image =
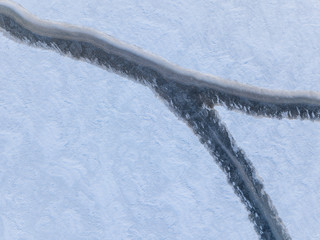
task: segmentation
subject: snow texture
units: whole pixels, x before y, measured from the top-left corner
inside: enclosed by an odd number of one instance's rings
[[[280,1],[270,3],[246,2],[237,3],[232,1],[201,1],[192,4],[188,1],[169,3],[165,1],[155,5],[147,1],[140,1],[128,3],[125,1],[116,3],[111,1],[105,2],[92,1],[74,5],[72,1],[37,2],[28,0],[20,2],[39,16],[49,19],[55,19],[80,25],[86,25],[110,33],[114,36],[149,50],[185,67],[211,73],[226,78],[234,79],[255,85],[277,89],[293,89],[320,90],[318,80],[319,74],[319,47],[317,43],[319,36],[318,19],[319,3],[315,1],[292,1],[288,3]],[[306,230],[306,234],[302,239],[318,237],[310,231]],[[247,139],[253,146],[256,142]],[[305,224],[304,229],[308,229],[309,225]],[[90,15],[90,10],[95,13]],[[280,203],[275,201],[276,206]],[[100,6],[99,10],[95,6]]]
[[[2,239],[211,239],[256,239],[256,235],[247,217],[247,213],[227,182],[224,175],[192,132],[184,123],[180,122],[152,92],[143,86],[121,78],[91,65],[62,57],[57,53],[26,47],[1,36],[1,61],[1,153],[1,229]]]
[[[18,10],[25,20],[14,17],[16,11],[13,5],[13,13],[11,7],[7,9],[0,9],[6,15],[1,17],[1,25],[8,31],[20,39],[27,39],[32,43],[36,43],[40,42],[46,46],[52,46],[65,54],[70,54],[76,58],[82,57],[98,63],[98,64],[115,70],[143,83],[150,87],[163,99],[167,102],[169,108],[173,110],[178,116],[185,120],[199,138],[202,143],[206,145],[210,153],[228,176],[228,180],[233,187],[235,192],[246,206],[250,213],[250,218],[253,222],[257,233],[264,239],[290,239],[285,227],[279,217],[268,196],[263,189],[263,186],[255,176],[255,171],[250,162],[236,145],[216,116],[215,111],[207,109],[203,104],[202,94],[203,90],[197,86],[192,86],[173,81],[157,67],[156,69],[149,65],[145,66],[139,62],[132,61],[130,55],[119,55],[117,51],[111,51],[95,46],[95,42],[99,41],[99,39],[93,39],[93,41],[85,42],[90,36],[83,38],[81,32],[75,33],[74,28],[69,27],[65,32],[60,26],[45,24],[26,14],[22,13],[23,10]],[[20,24],[36,32],[34,33],[21,27]],[[11,14],[14,18],[14,22],[11,18]],[[34,19],[30,23],[29,18]],[[31,24],[32,27],[27,27]]]

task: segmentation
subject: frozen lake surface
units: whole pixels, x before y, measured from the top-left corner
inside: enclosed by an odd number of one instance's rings
[[[0,103],[1,195],[0,202],[1,214],[0,231],[5,239],[164,239],[257,239],[243,205],[233,193],[223,174],[189,128],[174,116],[158,98],[147,88],[91,65],[65,58],[49,51],[36,49],[21,45],[0,35],[0,67],[1,94]],[[320,91],[319,18],[320,3],[316,1],[275,1],[271,3],[222,1],[162,1],[158,4],[147,1],[88,1],[58,0],[52,1],[18,0],[20,4],[40,18],[91,27],[161,56],[181,66],[233,80],[271,89]],[[266,189],[293,239],[317,239],[320,235],[317,217],[320,211],[316,204],[320,194],[317,190],[318,175],[317,158],[320,152],[318,122],[255,118],[227,111],[219,106],[220,115],[239,146],[244,150],[264,181]]]
[[[3,239],[183,239],[256,239],[256,234],[239,199],[235,196],[224,175],[190,129],[172,113],[167,108],[148,88],[86,63],[63,57],[54,52],[28,47],[1,36],[0,41],[0,50],[6,57],[0,57],[1,92],[0,125],[1,166],[1,195],[0,199],[1,217],[0,233]]]

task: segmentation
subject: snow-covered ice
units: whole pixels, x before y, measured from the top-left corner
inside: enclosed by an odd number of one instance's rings
[[[247,217],[247,212],[226,181],[225,176],[189,128],[175,117],[167,108],[148,88],[88,64],[63,57],[53,52],[29,47],[1,37],[0,49],[1,55],[0,62],[1,90],[0,127],[1,165],[0,210],[2,239],[210,239],[214,238],[227,239],[256,239],[256,234]]]
[[[1,218],[0,231],[6,239],[80,239],[257,239],[242,205],[226,183],[224,176],[190,130],[181,122],[146,88],[92,66],[65,58],[53,53],[17,44],[0,35],[1,125],[1,194],[0,205]],[[208,1],[111,1],[87,1],[59,0],[51,1],[19,0],[20,4],[41,18],[90,27],[150,51],[184,67],[249,84],[272,89],[301,90],[320,90],[319,19],[320,2],[314,0],[302,1]],[[317,207],[317,159],[320,149],[317,122],[253,118],[237,113],[231,113],[219,108],[222,119],[235,137],[238,146],[244,149],[264,181],[266,189],[293,239],[317,239],[320,235],[317,227],[319,211]]]

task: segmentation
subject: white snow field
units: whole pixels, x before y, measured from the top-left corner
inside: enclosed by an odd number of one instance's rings
[[[178,120],[147,88],[87,64],[71,60],[54,53],[18,44],[0,35],[1,114],[1,166],[1,231],[4,239],[246,239],[257,239],[244,207],[226,183],[224,175],[187,126]],[[198,1],[96,0],[88,1],[60,0],[50,1],[21,0],[16,1],[40,18],[94,28],[163,57],[184,67],[249,84],[272,89],[320,91],[320,45],[320,3],[316,1]],[[231,113],[219,108],[222,119],[236,139],[237,145],[245,151],[264,180],[266,189],[293,239],[320,239],[319,224],[317,160],[320,152],[318,122],[266,119],[249,117],[238,113]]]
[[[320,239],[320,208],[319,204],[320,194],[319,186],[320,178],[320,166],[319,162],[320,150],[320,133],[319,122],[283,119],[279,120],[263,118],[256,118],[237,112],[228,111],[221,107],[218,107],[219,114],[239,146],[241,146],[255,167],[259,175],[263,180],[264,186],[272,201],[293,239]]]
[[[46,239],[50,240],[63,239],[193,239],[258,239],[252,225],[249,221],[245,208],[226,181],[225,176],[186,124],[176,118],[158,98],[148,88],[86,63],[72,60],[53,52],[34,48],[13,41],[1,36],[0,41],[0,144],[1,148],[0,159],[0,239],[10,240],[15,239]]]

